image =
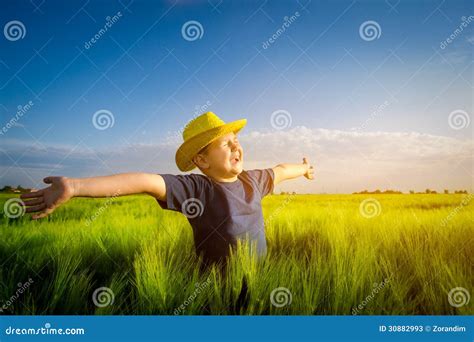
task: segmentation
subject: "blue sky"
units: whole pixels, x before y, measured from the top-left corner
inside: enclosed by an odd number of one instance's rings
[[[311,191],[343,192],[360,190],[365,183],[369,187],[424,188],[431,185],[472,188],[473,13],[472,1],[3,1],[0,15],[2,27],[15,19],[26,27],[24,37],[15,41],[0,37],[0,123],[3,127],[16,115],[17,107],[32,102],[33,106],[0,137],[2,142],[0,172],[3,175],[0,183],[37,186],[43,177],[55,173],[73,177],[135,170],[148,172],[178,172],[173,164],[173,152],[180,142],[175,138],[186,122],[205,108],[230,121],[244,117],[250,121],[243,134],[265,136],[260,148],[248,137],[248,166],[270,167],[264,163],[299,162],[300,157],[286,154],[274,136],[295,145],[295,155],[308,155],[320,169],[322,178],[312,186]],[[432,137],[425,142],[431,162],[455,158],[426,175],[423,161],[426,151],[407,156],[405,152],[414,148],[396,149],[407,142],[403,135]],[[385,155],[383,149],[374,154],[374,145],[382,148],[387,138],[405,140],[385,152],[400,155],[396,174],[388,176],[390,168],[373,155]],[[334,172],[355,167],[344,155],[350,140],[363,162],[359,176]],[[104,130],[96,129],[91,118],[100,109],[113,113],[114,125]],[[202,27],[202,38],[191,41],[183,39],[182,28],[189,21],[197,21]],[[373,40],[364,40],[359,29],[367,21],[377,22],[380,36]],[[281,130],[272,126],[272,112],[284,111],[291,117],[291,125]],[[121,16],[86,50],[85,44],[106,25],[106,17]],[[458,112],[468,122],[460,130],[449,124],[449,113]],[[282,33],[266,49],[262,45],[282,27],[285,17],[294,17]],[[463,22],[470,22],[443,48],[440,46]],[[417,168],[418,171],[409,177],[417,182],[400,178],[399,173]],[[297,140],[306,134],[312,142]],[[348,162],[330,166],[336,159]],[[419,139],[410,142],[419,149]],[[441,179],[438,171],[447,167]],[[451,140],[440,147],[439,141]]]

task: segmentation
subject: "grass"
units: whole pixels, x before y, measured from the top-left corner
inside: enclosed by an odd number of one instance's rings
[[[160,209],[153,198],[145,196],[132,196],[109,199],[76,198],[44,220],[31,221],[28,215],[13,219],[1,213],[0,270],[0,306],[5,314],[251,314],[291,315],[334,314],[392,314],[469,315],[474,313],[473,300],[460,307],[451,306],[447,295],[452,288],[461,287],[472,293],[473,285],[473,195],[430,195],[282,195],[265,197],[263,204],[269,255],[262,260],[255,260],[241,250],[235,254],[224,278],[215,269],[200,275],[197,267],[191,228],[182,214]],[[244,275],[247,280],[249,291],[247,304],[237,305]],[[377,215],[371,217],[370,204],[361,212],[360,206],[366,198],[375,198]],[[100,287],[110,288],[96,297],[93,293]],[[1,207],[10,196],[2,194],[0,198]],[[18,289],[28,282],[29,286],[20,293]]]

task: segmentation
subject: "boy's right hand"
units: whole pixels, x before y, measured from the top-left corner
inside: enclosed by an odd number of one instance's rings
[[[32,199],[24,202],[27,207],[26,210],[27,213],[34,212],[39,212],[38,214],[32,215],[32,219],[37,219],[42,218],[50,214],[59,206],[71,199],[74,195],[74,189],[68,178],[64,177],[58,177],[50,176],[43,179],[46,184],[51,184],[50,186],[37,191],[23,194],[19,197],[22,199]]]

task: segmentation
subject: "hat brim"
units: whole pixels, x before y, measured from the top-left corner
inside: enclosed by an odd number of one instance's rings
[[[246,125],[247,121],[245,118],[216,127],[192,137],[181,145],[176,152],[175,160],[178,167],[182,172],[190,171],[196,167],[192,160],[193,157],[202,149],[215,140],[229,133],[237,133]]]

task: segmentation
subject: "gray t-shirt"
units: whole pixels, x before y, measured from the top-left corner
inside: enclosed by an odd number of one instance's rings
[[[200,174],[178,175],[165,174],[161,175],[166,183],[166,202],[158,200],[159,205],[164,209],[179,211],[186,215],[191,225],[193,230],[196,253],[202,255],[204,263],[225,261],[225,257],[229,255],[230,247],[235,247],[238,240],[245,240],[255,247],[258,255],[264,255],[267,250],[261,202],[262,198],[273,191],[274,174],[273,169],[267,169],[243,171],[235,182],[228,183],[215,181],[208,177]]]

